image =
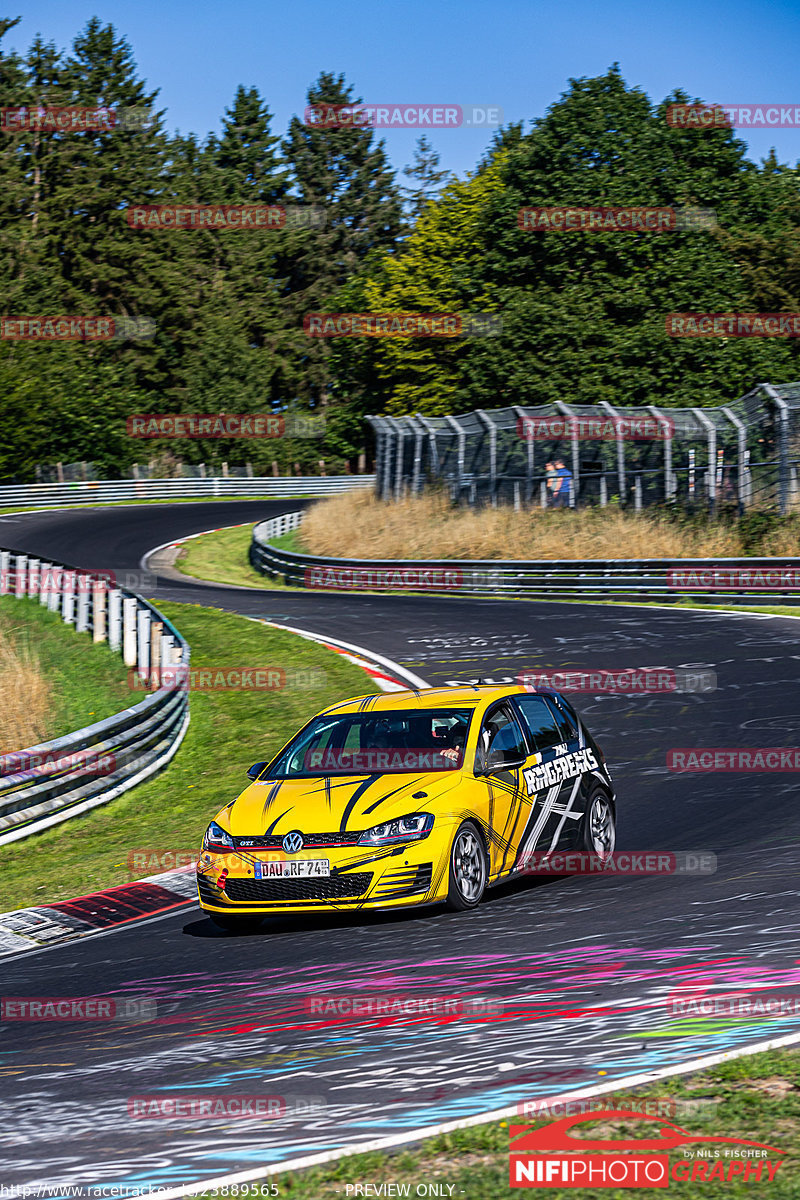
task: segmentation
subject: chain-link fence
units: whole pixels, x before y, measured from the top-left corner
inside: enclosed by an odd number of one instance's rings
[[[799,382],[777,386],[763,383],[730,404],[712,408],[616,407],[604,402],[594,406],[557,403],[531,407],[522,406],[438,417],[367,417],[376,435],[376,491],[385,500],[419,492],[433,484],[445,485],[456,502],[573,507],[615,501],[636,508],[667,502],[714,509],[720,505],[777,509],[783,514],[800,504],[800,386]]]

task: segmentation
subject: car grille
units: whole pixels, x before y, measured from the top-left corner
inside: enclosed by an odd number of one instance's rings
[[[359,897],[367,891],[372,881],[372,873],[350,873],[328,877],[260,880],[235,878],[228,878],[225,893],[229,900],[236,902],[258,903],[272,901],[321,900],[333,900]]]
[[[304,849],[311,848],[333,846],[356,846],[361,832],[346,833],[337,831],[330,833],[303,834],[304,842]],[[280,835],[253,835],[234,838],[234,847],[248,852],[269,849],[281,849],[285,834]]]

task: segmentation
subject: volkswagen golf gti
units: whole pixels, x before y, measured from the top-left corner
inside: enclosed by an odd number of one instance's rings
[[[476,907],[489,887],[526,873],[534,855],[570,849],[608,856],[615,845],[615,794],[603,753],[569,702],[558,693],[515,686],[468,686],[366,696],[335,704],[312,718],[270,762],[257,762],[247,772],[251,782],[208,826],[197,866],[199,902],[217,925],[230,930],[259,923],[266,915],[387,908],[443,903],[458,911]]]

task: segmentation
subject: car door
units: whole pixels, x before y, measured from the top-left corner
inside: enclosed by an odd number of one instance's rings
[[[532,811],[517,847],[517,865],[521,866],[525,857],[535,851],[546,851],[573,844],[584,809],[582,790],[582,766],[579,734],[566,712],[550,697],[532,694],[515,696],[512,705],[519,714],[534,751],[523,773],[523,787],[532,804]]]
[[[528,763],[529,749],[518,715],[505,700],[491,706],[484,716],[479,734],[475,764],[476,784],[484,794],[482,807],[485,811],[488,828],[490,865],[489,876],[491,880],[510,868],[514,858],[514,848],[525,825],[530,805],[523,782],[520,767],[508,769],[496,768],[487,771],[487,765],[494,759],[504,758]]]

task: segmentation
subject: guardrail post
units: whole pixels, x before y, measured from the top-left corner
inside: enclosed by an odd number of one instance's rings
[[[111,588],[108,593],[107,603],[108,609],[108,642],[110,649],[116,651],[120,649],[122,638],[122,596],[119,588]]]
[[[65,570],[63,575],[62,586],[62,603],[61,607],[62,621],[68,624],[73,624],[75,619],[75,603],[76,571],[72,570]]]
[[[0,595],[5,595],[9,594],[11,573],[11,554],[7,551],[0,551]]]
[[[78,633],[88,632],[89,627],[89,591],[91,584],[91,576],[81,573],[77,573],[77,612],[75,628]]]
[[[39,594],[40,590],[40,571],[41,563],[39,559],[35,558],[29,559],[27,587],[27,594],[29,598],[33,598]]]
[[[21,555],[17,555],[15,561],[14,584],[14,590],[15,598],[19,599],[24,597],[26,593],[27,556]]]
[[[123,660],[126,667],[134,669],[137,665],[137,610],[138,604],[136,598],[125,596],[122,603],[123,611]]]
[[[105,579],[100,578],[93,581],[92,592],[92,635],[94,643],[101,643],[106,641],[106,608],[107,586]]]
[[[150,663],[150,625],[151,621],[150,612],[145,608],[137,606],[136,620],[137,646],[137,673],[142,681],[147,682]]]
[[[53,575],[55,568],[52,563],[41,562],[39,573],[39,601],[42,606],[46,606],[54,583]]]
[[[161,685],[161,663],[163,623],[158,621],[152,621],[150,627],[150,684],[153,690],[158,690]]]
[[[49,611],[58,612],[64,584],[65,568],[53,566],[49,573],[47,600],[47,607]]]

